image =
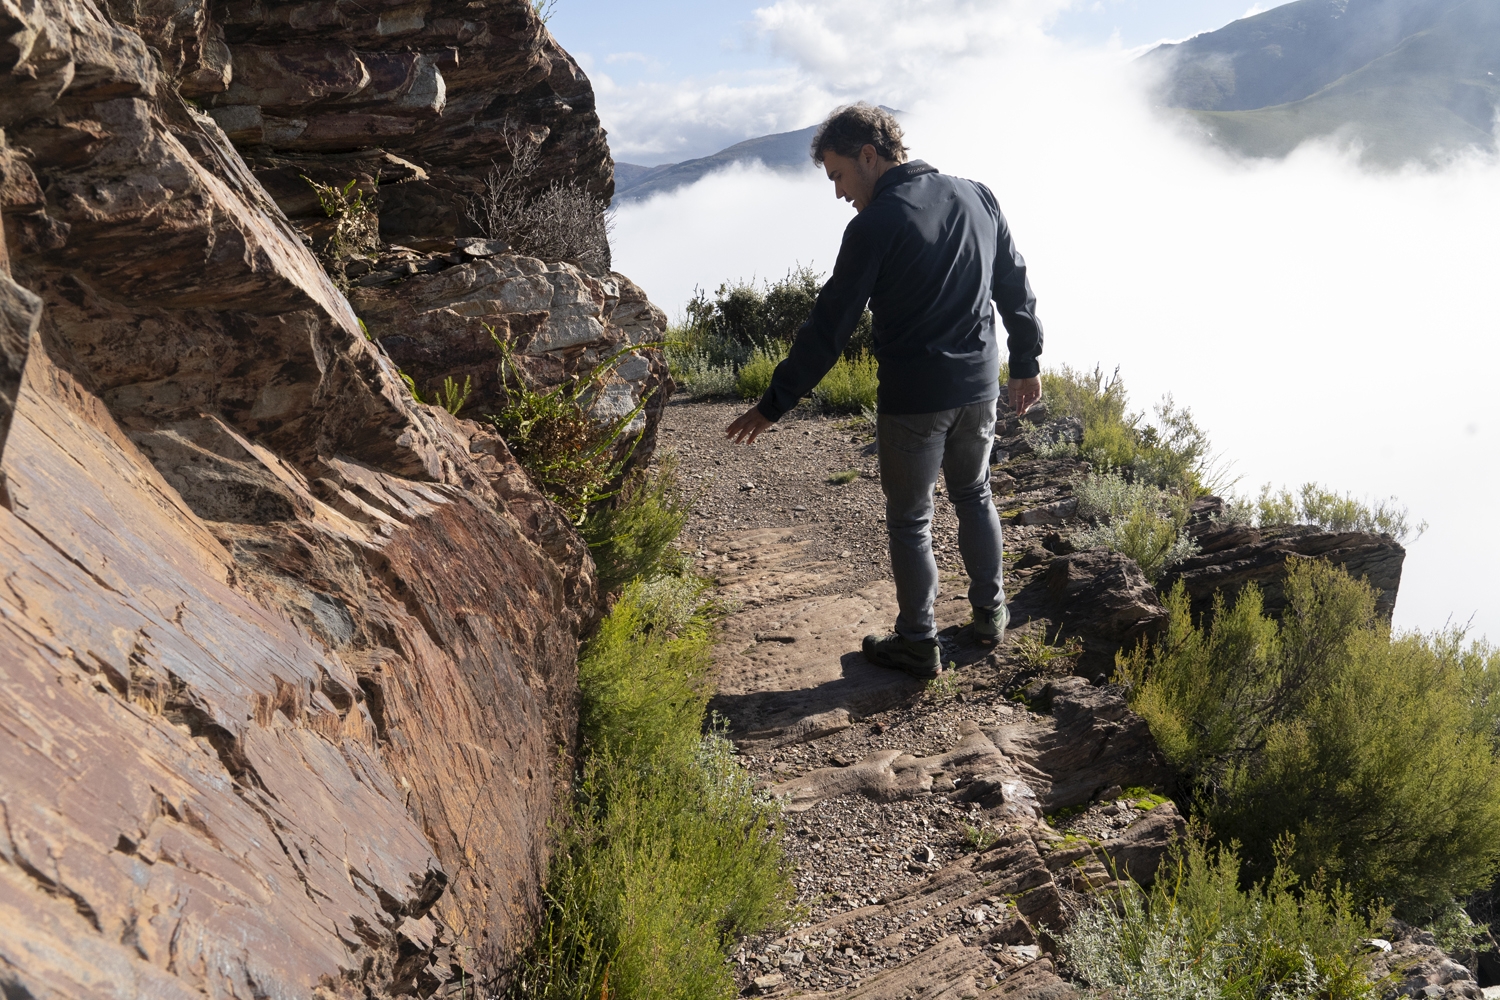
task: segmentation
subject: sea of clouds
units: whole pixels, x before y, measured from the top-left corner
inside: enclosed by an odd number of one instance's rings
[[[757,25],[784,65],[771,95],[718,95],[719,107],[742,98],[772,119],[806,103],[812,121],[839,102],[862,98],[901,108],[913,156],[988,184],[996,193],[1028,262],[1047,337],[1045,364],[1121,370],[1136,407],[1145,411],[1166,392],[1190,408],[1241,477],[1240,492],[1315,480],[1363,498],[1398,497],[1429,530],[1410,546],[1395,617],[1398,628],[1429,630],[1472,621],[1471,635],[1500,639],[1500,306],[1500,163],[1479,153],[1438,169],[1376,174],[1360,168],[1353,152],[1327,144],[1306,147],[1282,162],[1243,162],[1216,150],[1176,119],[1152,108],[1132,52],[1066,46],[1045,33],[1062,4],[1053,0],[788,0],[757,11]],[[615,266],[641,283],[670,314],[677,314],[694,289],[741,277],[776,278],[798,262],[829,270],[851,210],[820,175],[735,168],[617,213]],[[776,119],[788,129],[806,121]]]

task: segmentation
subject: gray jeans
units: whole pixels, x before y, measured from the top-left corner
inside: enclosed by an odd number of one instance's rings
[[[976,608],[995,609],[1004,602],[1002,575],[1002,532],[991,494],[989,464],[996,413],[995,400],[928,414],[877,416],[877,437],[881,482],[885,494],[891,559],[899,608],[896,631],[907,639],[917,640],[935,637],[934,605],[939,591],[939,577],[930,539],[934,489],[941,469],[959,521],[958,545],[970,580],[969,600]]]

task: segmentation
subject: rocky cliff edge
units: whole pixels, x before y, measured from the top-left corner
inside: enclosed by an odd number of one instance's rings
[[[658,337],[665,320],[626,279],[505,255],[446,261],[463,275],[417,295],[416,264],[384,283],[365,325],[316,262],[298,225],[317,216],[304,175],[371,187],[386,240],[452,242],[464,233],[463,202],[503,147],[500,123],[519,119],[544,137],[538,182],[570,178],[607,198],[612,168],[587,81],[523,2],[95,3],[84,0],[2,0],[0,40],[0,477],[0,984],[8,997],[267,997],[425,995],[459,976],[489,980],[504,969],[535,927],[551,813],[576,715],[576,640],[598,607],[591,561],[578,537],[487,428],[412,401],[380,340],[402,335],[416,313],[432,376],[443,374],[444,330],[473,334],[463,317],[481,317],[554,378],[604,352],[629,354],[612,391],[617,407],[643,398],[660,360],[630,346]]]

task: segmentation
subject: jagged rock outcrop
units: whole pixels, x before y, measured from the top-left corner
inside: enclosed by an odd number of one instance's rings
[[[1163,593],[1180,580],[1197,615],[1211,610],[1216,592],[1229,602],[1250,582],[1260,588],[1267,613],[1279,616],[1286,609],[1285,580],[1288,561],[1322,558],[1345,569],[1354,579],[1364,579],[1377,590],[1376,611],[1388,620],[1393,615],[1406,549],[1390,535],[1348,531],[1332,532],[1305,525],[1257,528],[1248,525],[1220,523],[1211,516],[1222,509],[1222,501],[1212,496],[1198,502],[1190,529],[1200,552],[1169,568],[1161,583]]]
[[[666,316],[624,275],[593,276],[569,263],[544,264],[536,259],[491,253],[491,242],[467,239],[454,253],[429,253],[403,263],[414,270],[398,283],[394,268],[373,269],[350,294],[350,301],[391,359],[427,394],[436,395],[445,381],[472,386],[473,396],[463,415],[476,418],[500,410],[506,397],[500,371],[501,343],[509,347],[526,378],[536,385],[550,386],[590,374],[608,363],[588,401],[588,412],[603,425],[623,424],[617,446],[619,452],[649,455],[654,446],[655,430],[673,387],[660,351],[640,345],[658,345],[665,336]]]
[[[1377,610],[1389,619],[1397,597],[1405,548],[1390,535],[1329,531],[1308,524],[1258,528],[1227,521],[1224,500],[1210,496],[1195,501],[1184,529],[1198,547],[1197,553],[1166,568],[1153,585],[1129,557],[1103,549],[1077,550],[1076,538],[1090,524],[1079,516],[1073,487],[1091,471],[1088,463],[1072,457],[1026,457],[1008,462],[994,475],[998,505],[1012,532],[1006,544],[1022,551],[1007,576],[1012,624],[1049,621],[1049,636],[1076,638],[1082,647],[1076,670],[1099,683],[1111,677],[1116,653],[1156,634],[1167,620],[1162,600],[1179,581],[1185,588],[1196,621],[1211,610],[1216,593],[1231,603],[1246,583],[1254,583],[1262,592],[1266,612],[1278,617],[1286,610],[1285,581],[1289,561],[1320,557],[1378,589]],[[1010,434],[996,448],[1024,446],[1023,424],[1012,417]]]
[[[1,9],[7,42],[0,50],[0,210],[5,238],[0,270],[0,629],[0,830],[0,990],[20,996],[376,996],[432,993],[457,976],[483,983],[501,974],[535,927],[561,759],[575,732],[577,639],[599,608],[591,560],[575,533],[487,427],[416,403],[272,195],[289,170],[344,180],[352,166],[407,180],[381,189],[383,223],[397,232],[454,234],[459,199],[500,148],[492,124],[515,114],[546,133],[542,179],[579,178],[607,195],[610,163],[585,80],[524,3],[131,5],[45,0]],[[589,280],[600,336],[571,350],[612,349],[626,323],[606,311]],[[548,330],[557,295],[528,308],[532,331]],[[504,267],[534,275],[564,272],[510,257]]]
[[[301,174],[339,185],[355,178],[379,200],[382,233],[391,240],[469,235],[462,205],[493,161],[510,162],[502,124],[511,122],[543,137],[533,186],[576,180],[606,200],[613,193],[612,162],[594,107],[592,87],[574,60],[557,44],[525,0],[495,0],[481,5],[460,0],[273,3],[241,0],[225,4],[110,4],[108,13],[160,55],[163,75],[212,116],[291,218],[323,214]]]

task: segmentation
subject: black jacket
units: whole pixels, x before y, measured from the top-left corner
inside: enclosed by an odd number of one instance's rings
[[[1005,219],[991,191],[981,183],[942,174],[920,160],[889,169],[878,181],[871,202],[848,224],[832,275],[819,293],[809,320],[798,330],[787,359],[780,363],[758,408],[770,421],[778,419],[814,388],[839,358],[868,301],[874,320],[874,353],[879,365],[878,410],[883,413],[908,414],[942,411],[998,397],[998,353],[991,300],[997,305],[1007,332],[1011,377],[1038,375],[1043,338],[1022,256],[1016,250]]]

